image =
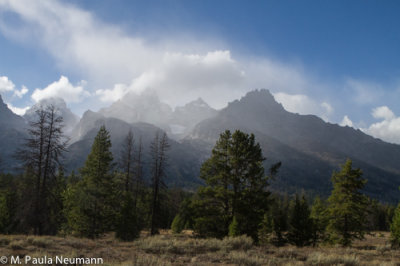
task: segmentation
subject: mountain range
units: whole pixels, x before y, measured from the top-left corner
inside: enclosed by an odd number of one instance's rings
[[[301,115],[288,112],[277,102],[268,90],[256,90],[248,93],[239,100],[235,100],[219,111],[213,109],[200,98],[174,110],[166,104],[161,102],[155,93],[151,92],[138,95],[132,93],[108,107],[96,112],[88,110],[78,122],[62,100],[53,100],[48,102],[60,107],[61,113],[68,117],[68,133],[72,139],[65,160],[67,170],[77,169],[82,166],[90,150],[94,137],[102,124],[111,132],[114,158],[118,159],[120,149],[127,132],[132,129],[137,145],[140,137],[143,145],[145,161],[149,161],[149,146],[156,132],[160,130],[166,131],[170,139],[169,168],[167,182],[168,186],[178,186],[193,189],[201,183],[198,177],[201,164],[211,153],[212,148],[220,133],[227,129],[234,130],[238,129],[250,133],[254,133],[263,150],[266,170],[273,163],[280,161],[282,165],[276,178],[270,181],[272,190],[291,193],[303,191],[324,196],[328,195],[332,187],[330,180],[333,171],[348,158],[352,159],[355,167],[360,167],[368,181],[364,192],[373,197],[388,202],[397,202],[400,197],[398,189],[400,182],[400,145],[386,143],[355,129],[325,122],[315,115]],[[0,157],[5,158],[9,166],[15,165],[11,156],[13,148],[17,147],[25,136],[26,119],[30,119],[35,107],[25,115],[25,119],[12,113],[1,100],[0,105],[0,122],[1,146]]]

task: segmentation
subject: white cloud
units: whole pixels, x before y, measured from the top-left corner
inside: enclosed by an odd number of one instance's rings
[[[75,86],[70,83],[67,77],[61,76],[59,81],[55,81],[43,89],[35,89],[31,97],[36,103],[43,99],[54,97],[59,97],[64,99],[67,103],[76,102],[80,102],[84,98],[89,96],[90,94],[83,88],[84,82]]]
[[[217,106],[226,101],[221,101],[221,97],[214,97],[218,94],[228,96],[233,94],[234,90],[243,86],[245,75],[234,60],[233,60],[229,51],[214,51],[202,55],[196,54],[166,53],[159,65],[135,78],[129,86],[122,84],[117,84],[111,89],[102,89],[96,91],[96,95],[99,95],[101,100],[107,102],[111,102],[122,98],[124,94],[131,91],[136,93],[140,93],[149,88],[156,91],[163,100],[173,105],[181,104],[199,97],[199,93],[212,105]]]
[[[388,142],[400,144],[400,117],[398,117],[386,106],[383,106],[372,109],[372,116],[378,119],[382,119],[382,121],[375,123],[371,124],[368,128],[361,129],[366,133],[383,140]]]
[[[14,106],[10,103],[7,103],[8,108],[13,112],[16,114],[21,116],[25,114],[25,112],[31,107],[27,106],[29,107],[19,108]]]
[[[277,102],[281,103],[287,111],[306,115],[307,114],[314,114],[319,116],[325,120],[325,121],[329,121],[329,116],[334,112],[333,107],[329,103],[325,102],[319,103],[313,99],[312,99],[306,95],[300,94],[289,94],[280,92],[273,94]]]
[[[60,1],[32,1],[28,0],[16,1],[2,0],[0,5],[4,11],[8,11],[18,14],[22,23],[15,24],[9,22],[4,18],[0,20],[0,28],[3,33],[10,38],[30,43],[33,39],[46,48],[49,53],[55,58],[62,69],[76,73],[82,73],[89,78],[91,82],[98,82],[94,85],[110,84],[120,82],[129,82],[133,76],[139,75],[143,70],[155,63],[160,56],[160,52],[152,45],[140,38],[129,36],[117,27],[103,23],[95,18],[91,13]]]
[[[28,93],[29,90],[28,89],[26,86],[21,86],[23,87],[19,90],[16,90],[14,91],[14,95],[18,97],[18,98],[22,98],[26,93]]]
[[[182,104],[201,96],[215,107],[223,107],[227,102],[240,97],[247,91],[257,88],[265,88],[275,91],[284,91],[294,93],[313,87],[310,80],[299,65],[281,63],[265,58],[235,60],[229,50],[215,49],[203,35],[201,41],[188,38],[177,40],[176,36],[169,36],[164,40],[151,43],[140,37],[128,34],[119,28],[102,22],[89,12],[59,1],[18,1],[2,0],[0,6],[5,10],[19,15],[22,23],[12,24],[0,16],[0,30],[8,37],[30,44],[34,40],[45,48],[56,60],[59,67],[64,71],[70,71],[82,75],[97,90],[93,95],[99,96],[101,100],[107,102],[122,97],[126,83],[126,90],[138,92],[151,88],[159,93],[161,99],[173,105]]]
[[[19,90],[17,90],[15,84],[6,76],[0,76],[0,93],[9,92],[13,92],[13,96],[15,96],[19,98],[21,98],[29,91],[27,87],[25,86],[21,86],[23,87]]]
[[[372,109],[372,113],[373,117],[377,119],[391,120],[396,117],[395,116],[393,112],[386,106],[383,106]]]
[[[124,84],[115,84],[113,88],[111,89],[101,89],[96,91],[96,95],[99,96],[101,101],[111,103],[116,101],[122,98],[128,91],[128,86]]]
[[[7,92],[12,91],[16,88],[15,87],[14,83],[5,76],[0,76],[0,92]]]
[[[0,6],[4,12],[10,12],[18,15],[19,23],[12,23],[0,15],[0,29],[6,37],[32,45],[32,41],[39,44],[54,58],[61,71],[80,75],[90,84],[91,88],[84,87],[101,100],[100,106],[119,99],[127,92],[132,91],[139,93],[149,88],[158,92],[160,99],[172,105],[180,105],[202,96],[212,107],[221,108],[229,101],[240,98],[248,91],[258,88],[265,88],[275,92],[281,92],[282,102],[289,111],[305,114],[316,114],[327,120],[333,112],[331,104],[318,99],[308,97],[315,90],[320,90],[325,87],[305,71],[299,63],[284,63],[268,58],[239,58],[228,50],[212,44],[206,37],[200,36],[201,40],[192,38],[179,39],[175,36],[167,36],[155,42],[148,42],[144,38],[125,32],[118,26],[107,24],[99,20],[91,13],[60,1],[0,0]],[[45,89],[36,89],[31,97],[36,101],[46,97],[57,96],[66,97],[66,101],[77,102],[82,96],[89,95],[79,86],[68,86],[73,90],[56,88],[58,83]]]
[[[354,127],[354,125],[351,119],[346,115],[345,115],[340,123],[341,124],[339,125],[344,127],[345,126]]]

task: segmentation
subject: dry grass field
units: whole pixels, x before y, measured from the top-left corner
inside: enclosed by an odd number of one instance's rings
[[[109,235],[97,240],[93,240],[70,237],[63,237],[12,235],[0,235],[0,256],[19,256],[22,260],[26,255],[33,258],[62,256],[70,258],[80,257],[91,258],[103,258],[105,265],[199,265],[343,265],[400,265],[400,250],[391,249],[389,243],[389,234],[385,232],[376,232],[371,236],[367,236],[365,240],[356,242],[349,248],[326,246],[298,248],[294,246],[287,245],[283,247],[266,246],[262,247],[255,246],[249,237],[226,238],[222,240],[212,239],[198,239],[191,236],[189,232],[179,235],[174,235],[163,231],[161,235],[150,237],[144,234],[141,238],[133,242],[122,242],[115,240],[113,236]]]

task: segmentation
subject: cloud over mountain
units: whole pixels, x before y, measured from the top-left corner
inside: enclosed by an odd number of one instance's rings
[[[63,98],[67,102],[79,102],[83,100],[83,98],[87,97],[91,94],[85,90],[83,86],[85,82],[83,81],[79,84],[75,86],[69,82],[68,78],[62,75],[59,80],[52,83],[43,89],[35,89],[32,95],[32,99],[36,102],[38,102],[44,99],[55,97]]]
[[[400,144],[400,117],[396,116],[387,106],[380,106],[372,110],[372,116],[377,119],[379,119],[382,121],[371,124],[368,128],[363,129],[364,132],[373,136],[381,139],[388,142]]]
[[[181,38],[174,36],[165,36],[153,43],[144,36],[122,30],[120,27],[101,21],[92,13],[61,1],[15,1],[1,0],[0,5],[4,11],[14,14],[18,23],[11,23],[0,15],[0,30],[6,37],[29,45],[33,40],[53,57],[60,71],[82,76],[88,83],[87,90],[104,102],[111,102],[120,98],[128,91],[140,92],[148,88],[155,90],[159,93],[161,99],[173,105],[183,104],[198,97],[202,97],[214,107],[221,108],[229,101],[239,97],[245,92],[255,88],[268,88],[275,92],[306,93],[305,89],[316,87],[312,78],[300,67],[294,64],[280,62],[266,58],[244,58],[232,53],[228,46],[222,49],[204,36]],[[34,96],[36,101],[41,96],[38,90]]]

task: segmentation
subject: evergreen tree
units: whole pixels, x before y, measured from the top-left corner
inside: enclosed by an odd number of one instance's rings
[[[202,164],[200,176],[205,182],[206,186],[199,188],[197,200],[194,204],[196,208],[195,231],[201,235],[207,236],[222,237],[228,235],[229,231],[229,226],[234,216],[237,221],[239,234],[247,234],[257,241],[258,235],[258,228],[267,209],[269,192],[266,189],[268,185],[267,178],[264,174],[263,162],[264,158],[259,144],[255,142],[255,137],[253,134],[249,135],[238,130],[232,134],[228,129],[220,137],[212,151],[212,156]]]
[[[342,167],[341,172],[334,172],[332,176],[333,189],[331,195],[328,200],[329,205],[328,207],[329,223],[327,229],[331,241],[339,243],[344,246],[348,246],[351,245],[353,239],[363,239],[366,229],[366,214],[367,198],[360,190],[364,188],[367,180],[363,179],[361,169],[352,169],[352,162],[349,158]]]
[[[228,130],[221,134],[212,151],[212,156],[207,160],[203,164],[200,171],[200,178],[204,180],[207,185],[199,188],[198,193],[193,204],[196,214],[194,228],[197,233],[202,236],[217,237],[221,238],[228,235],[228,229],[231,219],[231,196],[232,192],[229,188],[230,180],[231,167],[229,163],[229,155],[228,151],[232,137],[231,132]]]
[[[273,219],[269,213],[265,213],[264,216],[259,228],[258,233],[259,244],[264,245],[271,244],[273,241],[274,224]]]
[[[400,203],[395,210],[392,222],[390,226],[391,236],[391,242],[393,247],[399,247],[400,245]]]
[[[182,217],[181,217],[179,213],[175,216],[175,217],[171,225],[171,229],[173,233],[177,234],[181,233],[185,226],[185,222]]]
[[[238,222],[235,216],[234,216],[230,225],[229,226],[229,236],[232,237],[238,236],[240,235],[239,226]]]
[[[112,173],[113,165],[113,156],[110,150],[111,146],[110,135],[103,125],[96,136],[90,153],[88,156],[84,166],[81,170],[82,179],[74,185],[69,186],[64,194],[65,200],[64,202],[69,228],[80,235],[92,238],[98,237],[101,234],[110,230],[114,229],[118,194],[117,183],[114,174]]]
[[[296,245],[300,247],[311,244],[313,224],[312,226],[312,220],[310,217],[310,211],[306,200],[303,194],[301,200],[297,194],[295,199],[292,203],[290,210],[289,221],[289,228],[287,237],[289,242]]]
[[[6,234],[13,233],[16,229],[16,215],[19,208],[17,204],[19,199],[18,194],[18,185],[16,181],[16,177],[9,174],[0,174],[0,234]]]
[[[122,170],[125,176],[124,181],[124,190],[127,192],[133,192],[134,182],[133,178],[134,174],[133,172],[134,154],[134,139],[132,130],[130,129],[122,145],[120,157],[120,167]]]
[[[325,232],[327,225],[329,221],[329,217],[327,215],[327,207],[325,203],[317,196],[314,200],[311,211],[310,215],[311,221],[312,219],[313,231],[313,243],[314,247],[319,241],[321,241],[325,240],[326,236]]]
[[[138,237],[139,237],[141,228],[138,222],[137,215],[134,208],[134,200],[132,194],[126,192],[123,194],[124,198],[122,202],[122,207],[118,216],[116,230],[116,238],[126,241],[131,241]]]

